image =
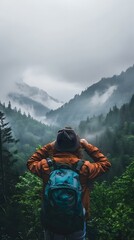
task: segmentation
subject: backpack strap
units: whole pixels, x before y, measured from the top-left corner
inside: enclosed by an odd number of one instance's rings
[[[53,171],[55,169],[54,164],[54,160],[53,160],[50,158],[46,158],[47,163],[51,171]]]
[[[78,173],[79,173],[85,161],[81,159],[82,160],[80,160],[72,167],[67,164],[57,163],[52,159],[50,158],[46,158],[47,163],[51,171],[52,171],[56,169],[61,169],[62,168],[67,169],[71,169],[77,172]]]
[[[81,159],[76,163],[75,169],[77,173],[78,172],[79,173],[85,161]]]

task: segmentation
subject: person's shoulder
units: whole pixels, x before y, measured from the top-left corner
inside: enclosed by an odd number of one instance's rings
[[[45,145],[44,144],[44,148],[48,149],[48,150],[56,148],[55,147],[55,141],[48,143]]]

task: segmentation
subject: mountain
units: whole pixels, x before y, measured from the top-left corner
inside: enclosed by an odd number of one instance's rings
[[[46,113],[52,109],[55,109],[61,106],[64,103],[57,101],[59,100],[55,99],[47,94],[47,92],[36,87],[32,87],[27,84],[23,82],[19,83],[15,83],[14,91],[8,93],[7,98],[11,103],[12,107],[16,107],[17,109],[21,109],[21,111],[31,115],[33,117],[38,120],[44,121]]]
[[[78,125],[80,121],[84,120],[88,117],[92,117],[93,115],[106,114],[109,110],[111,108],[116,105],[118,107],[122,106],[125,103],[129,102],[131,98],[134,93],[134,64],[133,66],[129,68],[124,72],[123,72],[119,75],[114,75],[113,77],[107,78],[102,78],[98,83],[94,84],[88,88],[79,95],[77,95],[67,103],[62,106],[58,109],[56,110],[52,110],[46,113],[46,120],[50,123],[61,126],[69,125],[74,126]]]

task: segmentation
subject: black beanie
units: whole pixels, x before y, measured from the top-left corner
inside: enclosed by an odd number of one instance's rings
[[[60,151],[61,152],[72,152],[77,151],[75,150],[79,147],[80,143],[78,135],[77,136],[75,132],[72,128],[68,127],[65,127],[65,128],[58,131],[57,140],[56,138],[55,146],[56,150]]]

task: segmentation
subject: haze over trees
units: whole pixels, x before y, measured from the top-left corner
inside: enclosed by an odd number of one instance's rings
[[[134,223],[133,219],[134,207],[134,150],[134,94],[129,103],[124,104],[120,108],[115,105],[106,115],[101,115],[86,119],[80,122],[76,130],[81,137],[85,137],[90,142],[98,146],[109,158],[112,164],[111,172],[97,179],[92,185],[91,200],[91,218],[88,224],[88,234],[91,240],[106,240],[116,240],[121,239],[126,240],[133,240],[134,232]],[[29,156],[41,145],[54,140],[57,133],[58,128],[53,126],[48,126],[33,119],[30,115],[22,114],[21,110],[13,109],[10,102],[6,108],[4,104],[0,104],[0,180],[1,197],[0,204],[0,234],[2,240],[8,239],[15,240],[21,239],[34,240],[42,240],[42,229],[40,223],[40,213],[42,185],[40,179],[27,172],[26,166],[26,162]]]

